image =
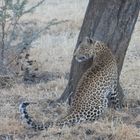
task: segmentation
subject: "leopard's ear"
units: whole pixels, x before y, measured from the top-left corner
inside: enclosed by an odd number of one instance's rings
[[[102,43],[100,41],[96,40],[94,45],[97,46],[98,46]]]

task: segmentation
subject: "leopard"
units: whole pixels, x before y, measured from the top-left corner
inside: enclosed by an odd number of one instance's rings
[[[104,42],[95,39],[90,37],[84,37],[84,38],[79,44],[73,55],[74,59],[79,63],[85,62],[89,60],[90,59],[92,59],[92,65],[84,72],[79,81],[76,88],[75,93],[72,99],[71,98],[71,103],[67,113],[65,116],[58,120],[54,122],[53,121],[49,121],[45,123],[37,124],[28,113],[27,110],[27,106],[31,103],[27,102],[22,102],[19,107],[20,113],[21,113],[21,117],[28,126],[35,130],[42,130],[47,129],[52,126],[57,126],[61,127],[66,126],[72,126],[78,124],[82,122],[93,122],[99,118],[109,107],[109,102],[114,105],[114,106],[118,104],[118,100],[117,96],[118,94],[117,90],[118,72],[117,64],[116,59],[111,50]]]

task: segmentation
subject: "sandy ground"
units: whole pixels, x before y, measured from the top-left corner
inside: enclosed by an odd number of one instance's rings
[[[49,99],[57,99],[62,93],[66,86],[67,82],[67,76],[66,76],[69,72],[73,51],[75,46],[78,35],[87,5],[87,0],[47,0],[42,6],[38,7],[34,13],[27,15],[23,17],[22,21],[32,21],[36,22],[36,28],[40,28],[45,27],[50,20],[55,19],[59,21],[63,20],[64,22],[51,27],[49,30],[44,31],[38,39],[32,43],[32,47],[30,50],[31,58],[36,59],[39,64],[40,68],[39,69],[40,73],[44,72],[57,73],[60,75],[49,81],[47,83],[41,82],[37,84],[33,85],[16,84],[15,86],[10,89],[0,89],[0,140],[29,140],[27,139],[36,140],[104,140],[140,140],[140,46],[139,48],[140,40],[140,17],[138,20],[127,52],[122,71],[121,78],[121,84],[123,88],[125,96],[127,100],[127,106],[120,111],[119,112],[110,110],[103,115],[99,120],[93,123],[83,123],[70,128],[65,127],[61,129],[54,127],[49,129],[48,131],[36,132],[33,131],[26,126],[22,124],[19,115],[18,106],[20,101],[23,100],[33,101],[37,103],[34,108],[32,105],[28,108],[31,115],[35,118],[39,120],[46,121],[50,119],[56,120],[65,114],[67,110],[67,105],[61,105],[55,108],[49,108],[47,101]],[[30,0],[30,5],[35,3],[33,0]]]

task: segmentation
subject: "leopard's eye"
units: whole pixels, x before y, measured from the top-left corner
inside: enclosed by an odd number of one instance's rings
[[[88,49],[89,48],[85,48],[86,52]]]

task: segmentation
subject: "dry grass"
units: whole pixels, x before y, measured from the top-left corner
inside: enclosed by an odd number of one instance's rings
[[[51,108],[47,107],[47,99],[55,99],[59,97],[65,88],[68,80],[64,77],[69,71],[73,52],[84,15],[87,4],[87,0],[49,0],[44,4],[38,8],[35,13],[24,17],[22,20],[28,20],[35,21],[38,27],[44,26],[48,22],[52,19],[56,18],[59,20],[68,20],[67,22],[57,25],[53,27],[47,32],[41,35],[42,36],[31,45],[33,46],[30,50],[31,57],[37,60],[39,64],[40,68],[40,73],[45,72],[59,73],[61,75],[54,80],[50,81],[46,83],[41,83],[33,85],[16,84],[13,88],[9,89],[2,89],[0,92],[0,139],[5,139],[12,135],[13,139],[18,140],[28,139],[35,140],[95,140],[140,140],[140,107],[139,109],[140,101],[140,56],[140,46],[139,48],[140,40],[140,22],[138,21],[130,43],[130,44],[124,64],[122,72],[121,81],[126,97],[128,106],[124,108],[121,112],[115,112],[110,110],[106,112],[104,116],[97,121],[93,123],[86,123],[82,124],[69,128],[66,127],[61,129],[55,127],[51,128],[47,131],[38,132],[34,132],[26,127],[25,129],[20,121],[18,109],[19,102],[24,99],[26,100],[33,101],[38,103],[35,107],[31,106],[29,108],[30,113],[39,120],[41,119],[45,121],[51,118],[55,120],[66,113],[67,107],[66,105],[59,106],[55,108]],[[31,4],[35,1],[30,0]]]

